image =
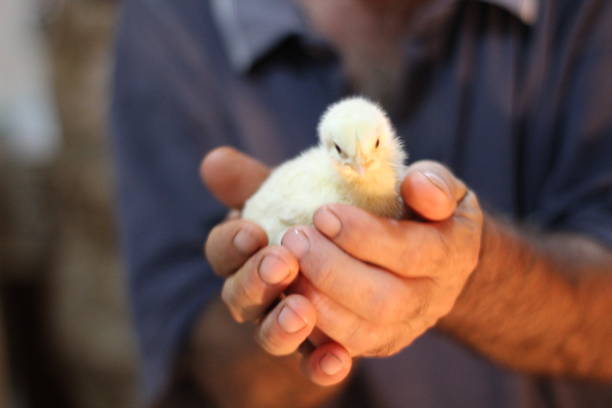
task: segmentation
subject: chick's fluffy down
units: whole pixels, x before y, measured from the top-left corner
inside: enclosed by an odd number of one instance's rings
[[[329,178],[335,175],[330,173],[326,164],[328,160],[324,152],[317,148],[311,148],[295,158],[284,163],[273,171],[269,177],[255,194],[247,201],[242,214],[243,218],[250,220],[258,224],[267,232],[270,244],[279,244],[285,231],[293,225],[310,224],[315,210],[325,202],[341,202],[342,198]]]
[[[382,195],[370,194],[366,196],[353,189],[342,180],[326,152],[319,147],[313,147],[275,169],[256,193],[247,201],[242,214],[243,218],[253,221],[262,227],[268,235],[270,244],[280,244],[283,236],[287,229],[296,225],[310,225],[315,211],[323,205],[330,203],[344,203],[358,206],[378,215],[397,218],[401,216],[403,206],[397,195],[397,189],[390,185]],[[390,177],[380,183],[376,183],[380,188],[381,184],[395,183],[396,177]]]

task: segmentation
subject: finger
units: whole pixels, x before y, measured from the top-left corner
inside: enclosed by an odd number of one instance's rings
[[[315,308],[317,315],[317,329],[319,330],[330,339],[340,344],[348,351],[350,355],[355,356],[366,354],[374,344],[374,348],[382,339],[382,332],[377,325],[367,322],[356,314],[340,305],[318,290],[303,276],[299,276],[291,285],[288,289],[288,293],[296,293],[301,295],[308,299]]]
[[[302,296],[297,294],[287,296],[265,317],[256,333],[256,340],[261,345],[264,350],[273,355],[287,355],[295,352],[302,342],[304,342],[312,331],[316,322],[316,312],[309,300]]]
[[[374,323],[364,321],[351,312],[342,307],[312,286],[303,276],[299,276],[288,290],[293,293],[299,293],[306,297],[313,305],[317,314],[317,326],[313,333],[319,330],[328,337],[324,343],[332,341],[340,345],[348,352],[349,356],[378,357],[385,357],[395,354],[409,343],[412,329],[417,327],[419,322],[421,313],[428,305],[425,297],[419,308],[413,309],[404,321],[388,324],[381,321]],[[312,343],[316,348],[323,343]]]
[[[267,235],[258,225],[250,221],[238,219],[225,222],[218,225],[212,229],[207,238],[204,249],[206,258],[214,271],[219,276],[226,277],[232,274],[250,257],[259,249],[267,245]]]
[[[348,352],[340,345],[334,342],[328,342],[316,348],[302,360],[302,369],[305,375],[314,383],[323,386],[328,386],[336,384],[340,382],[346,378],[350,372],[352,367],[352,360]]]
[[[466,263],[466,265],[471,265],[470,272],[475,269],[479,261],[484,219],[484,215],[475,193],[468,191],[465,197],[459,203],[454,217],[444,223],[449,225],[441,225],[440,228],[445,229],[453,241],[457,243],[458,247],[458,254]]]
[[[459,201],[456,209],[452,217],[443,221],[429,224],[421,224],[422,227],[428,229],[432,232],[432,238],[437,236],[441,248],[446,255],[454,257],[452,262],[456,262],[459,258],[468,257],[473,258],[478,256],[482,230],[483,218],[483,214],[476,196],[474,192],[468,190],[463,198]]]
[[[429,266],[432,259],[439,259],[445,255],[445,249],[440,230],[431,224],[405,220],[400,221],[373,215],[359,208],[343,204],[330,204],[322,207],[316,211],[313,220],[315,227],[331,240],[336,245],[351,256],[404,277],[424,277],[429,276],[429,272],[421,268]]]
[[[228,307],[235,320],[239,322],[253,321],[259,318],[282,293],[297,275],[299,268],[296,260],[286,249],[279,246],[270,246],[264,248],[252,257],[235,273],[225,280],[222,291],[222,298]]]
[[[288,231],[283,238],[282,245],[290,250],[299,260],[301,274],[307,278],[310,283],[320,291],[361,318],[370,322],[400,318],[401,313],[410,307],[411,294],[401,278],[389,272],[365,263],[349,255],[331,242],[315,229],[308,227],[300,227]]]
[[[200,169],[200,175],[205,184],[214,196],[230,208],[241,208],[246,200],[254,193],[255,193],[263,181],[268,177],[270,170],[263,164],[257,160],[246,155],[230,147],[225,146],[213,150],[206,155],[201,164]]]
[[[447,219],[452,216],[459,201],[465,196],[467,189],[464,183],[453,175],[448,169],[439,163],[431,161],[420,161],[409,166],[401,186],[401,193],[405,204],[425,219],[433,221],[439,221]]]

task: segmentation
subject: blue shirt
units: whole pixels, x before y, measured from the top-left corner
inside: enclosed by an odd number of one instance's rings
[[[126,0],[123,7],[117,41],[113,91],[112,124],[118,168],[120,221],[134,321],[141,347],[143,381],[147,397],[152,400],[168,387],[170,376],[197,316],[222,285],[202,258],[202,245],[211,227],[220,221],[227,211],[203,187],[198,176],[198,164],[208,150],[228,143],[274,166],[316,142],[315,126],[325,107],[350,91],[334,50],[312,32],[291,1],[282,0]],[[433,0],[417,19],[402,48],[407,81],[392,119],[413,160],[425,158],[443,162],[469,184],[490,211],[545,229],[581,232],[612,247],[612,3],[605,0]],[[363,386],[377,406],[445,407],[449,406],[494,407],[584,406],[584,388],[573,383],[518,374],[496,365],[432,330],[395,358],[363,361],[359,368]]]

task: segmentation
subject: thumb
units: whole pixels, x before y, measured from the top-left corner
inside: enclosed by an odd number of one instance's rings
[[[223,203],[229,207],[234,208],[241,208],[247,199],[256,192],[259,187],[268,176],[270,172],[269,168],[259,161],[230,147],[224,146],[215,149],[208,153],[202,161],[200,168],[200,175],[204,183],[214,196]]]
[[[426,220],[435,221],[441,221],[450,218],[453,214],[458,204],[468,192],[464,183],[453,175],[451,171],[441,164],[433,161],[418,161],[408,167],[401,185],[401,194],[406,205]]]

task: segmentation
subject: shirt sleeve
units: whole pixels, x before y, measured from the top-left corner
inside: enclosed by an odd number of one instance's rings
[[[206,302],[217,293],[221,285],[203,259],[202,248],[208,232],[227,212],[206,190],[199,179],[199,164],[206,151],[225,142],[220,138],[211,136],[211,124],[206,118],[210,108],[205,89],[195,89],[191,80],[194,73],[187,72],[186,56],[181,49],[173,46],[177,33],[172,32],[173,25],[163,21],[168,15],[153,10],[151,4],[166,3],[131,0],[124,3],[117,38],[111,116],[112,131],[117,168],[117,175],[120,231],[126,264],[129,297],[140,350],[143,387],[147,401],[155,400],[168,386],[179,352],[183,349],[192,325]]]
[[[554,230],[572,231],[586,234],[612,248],[612,82],[609,77],[612,70],[612,26],[608,23],[612,17],[612,7],[609,1],[591,2],[589,6],[581,7],[581,15],[572,21],[578,22],[571,28],[573,37],[554,69],[563,69],[564,74],[559,77],[558,106],[541,106],[541,110],[554,109],[556,113],[551,126],[551,164],[543,186],[539,186],[537,209],[531,215],[532,220]],[[547,160],[533,154],[534,160]],[[546,103],[553,104],[555,99],[551,98]]]

